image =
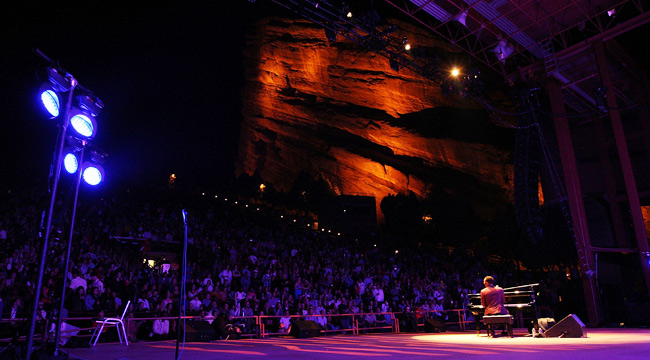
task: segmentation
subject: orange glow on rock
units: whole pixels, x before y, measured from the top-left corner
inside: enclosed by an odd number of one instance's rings
[[[384,57],[366,50],[347,40],[331,43],[326,39],[324,31],[305,20],[274,19],[261,21],[249,39],[245,55],[246,86],[243,90],[243,117],[236,173],[259,174],[263,180],[281,191],[288,191],[299,172],[305,169],[315,178],[322,177],[336,194],[363,194],[376,196],[378,219],[383,219],[378,206],[382,198],[390,194],[414,192],[418,197],[426,196],[431,184],[419,174],[423,172],[437,174],[439,168],[503,191],[503,201],[512,201],[512,176],[511,153],[488,144],[445,137],[432,137],[410,130],[403,116],[438,107],[476,109],[481,106],[470,99],[443,95],[438,85],[407,69],[395,72]],[[448,49],[447,45],[407,24],[400,24],[400,28],[413,30],[414,34],[405,34],[424,46]],[[476,207],[494,207],[494,197]]]

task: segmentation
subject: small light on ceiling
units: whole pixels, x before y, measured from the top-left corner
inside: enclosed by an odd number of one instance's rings
[[[403,37],[402,43],[404,47],[405,50],[407,51],[411,50],[411,45],[407,37]]]

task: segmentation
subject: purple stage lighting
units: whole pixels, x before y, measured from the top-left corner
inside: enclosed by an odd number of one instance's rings
[[[97,128],[95,118],[77,109],[71,109],[70,112],[70,124],[74,133],[78,138],[85,139],[91,138],[95,136]]]
[[[60,113],[60,102],[58,94],[49,84],[44,84],[40,90],[40,99],[51,119],[58,117]]]
[[[95,186],[99,184],[103,181],[104,177],[104,170],[100,165],[88,162],[84,164],[83,178],[86,183],[90,185]]]
[[[63,161],[65,170],[70,174],[73,174],[77,172],[79,165],[79,161],[77,157],[74,153],[70,152],[68,152],[65,156]]]

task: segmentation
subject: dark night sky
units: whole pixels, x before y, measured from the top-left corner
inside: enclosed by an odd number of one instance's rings
[[[47,64],[32,52],[36,47],[55,60],[85,87],[91,90],[104,102],[105,108],[98,118],[98,134],[93,143],[110,154],[106,164],[107,180],[115,182],[163,182],[172,171],[182,179],[203,182],[232,176],[236,156],[241,110],[240,94],[243,76],[241,53],[248,21],[260,11],[259,5],[239,0],[235,1],[146,2],[149,6],[103,1],[69,1],[57,3],[57,8],[49,8],[43,1],[22,3],[10,9],[5,8],[0,16],[2,32],[1,48],[2,112],[0,146],[3,184],[34,177],[46,178],[52,157],[57,130],[53,122],[40,117],[35,109],[37,89],[45,79],[43,75]]]

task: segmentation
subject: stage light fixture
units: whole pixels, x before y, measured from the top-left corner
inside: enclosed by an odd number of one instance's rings
[[[453,67],[451,71],[451,75],[454,77],[458,77],[460,73],[460,71],[457,67]]]
[[[88,94],[77,96],[78,104],[80,108],[85,110],[93,116],[98,116],[101,111],[104,107],[102,101],[98,98],[95,97]]]
[[[82,176],[85,182],[90,185],[95,186],[101,183],[104,179],[105,175],[104,170],[102,166],[91,162],[85,162],[83,165],[83,174]]]
[[[51,67],[50,66],[47,70],[49,80],[52,85],[56,91],[61,92],[66,92],[71,89],[71,85],[69,80],[57,70]]]
[[[454,20],[458,22],[464,26],[467,27],[466,23],[467,15],[468,15],[467,11],[464,10],[455,16],[453,19]]]
[[[69,122],[73,131],[73,135],[78,138],[83,139],[88,139],[94,137],[96,133],[97,127],[96,122],[93,116],[86,113],[85,112],[75,108],[70,110],[69,118]]]
[[[40,88],[39,93],[40,99],[44,107],[48,114],[50,119],[57,118],[60,114],[61,101],[59,97],[59,93],[53,88],[53,86],[45,82]]]
[[[496,54],[498,59],[503,63],[505,63],[506,58],[507,58],[513,54],[514,50],[506,41],[501,39],[492,51]]]
[[[67,151],[65,156],[63,160],[64,168],[69,174],[72,174],[76,173],[79,167],[79,160],[76,154],[72,151]]]
[[[403,37],[402,43],[404,47],[405,50],[407,51],[411,50],[411,45],[407,37]]]
[[[353,16],[353,14],[350,9],[349,5],[345,4],[347,3],[342,3],[340,12],[341,14],[342,15],[348,18],[352,18]]]

